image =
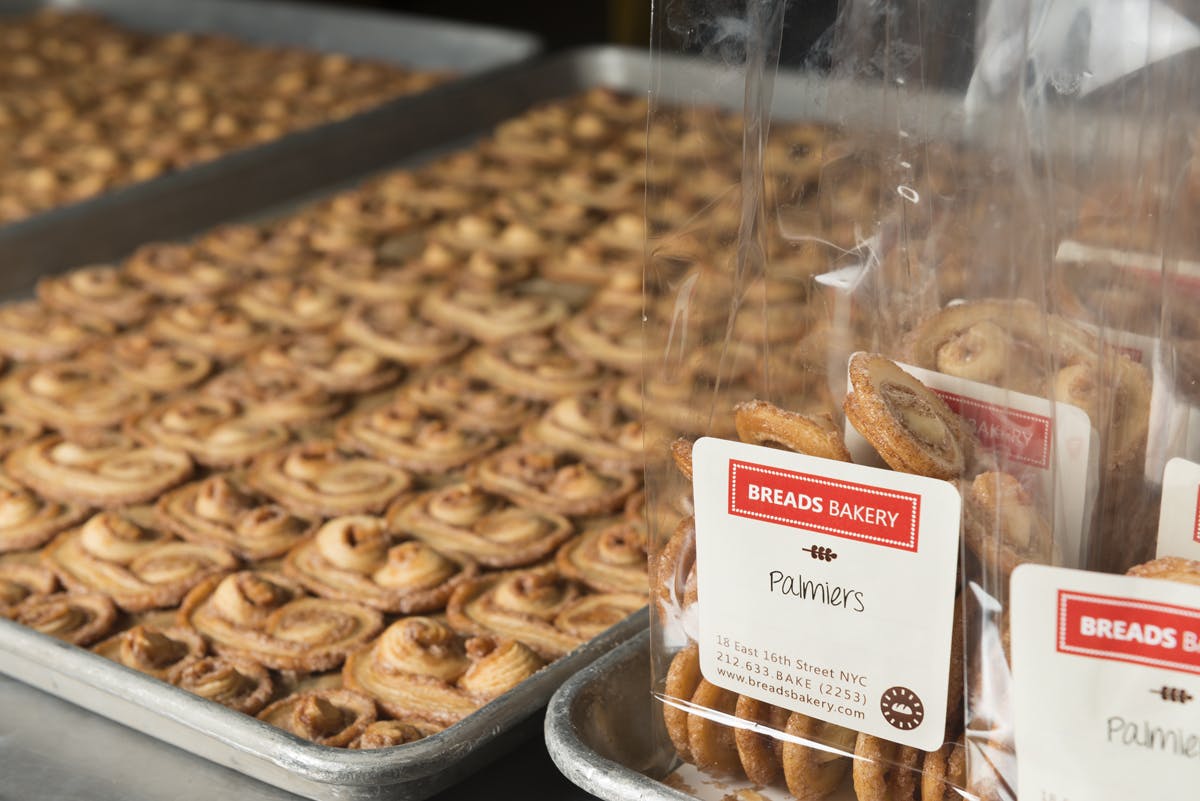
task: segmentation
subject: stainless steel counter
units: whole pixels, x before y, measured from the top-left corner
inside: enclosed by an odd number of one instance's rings
[[[0,801],[301,801],[299,797],[262,783],[134,731],[9,678],[0,675]],[[593,801],[593,797],[568,782],[551,763],[542,740],[540,714],[528,726],[528,739],[512,753],[435,798],[460,801],[493,801],[510,793],[537,799],[557,799],[561,801]]]

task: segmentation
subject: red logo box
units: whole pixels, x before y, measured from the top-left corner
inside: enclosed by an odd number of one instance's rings
[[[1176,605],[1060,590],[1058,596],[1057,652],[1143,665],[1200,675],[1200,610]],[[1134,637],[1134,625],[1140,633]]]
[[[1015,461],[1042,469],[1048,469],[1050,464],[1051,436],[1052,429],[1051,420],[1047,417],[981,401],[944,390],[935,390],[936,394],[943,399],[951,410],[962,417],[971,425],[982,445],[989,450],[1002,452]]]
[[[728,509],[730,515],[763,520],[806,530],[913,552],[917,552],[919,539],[920,495],[807,474],[730,459]]]

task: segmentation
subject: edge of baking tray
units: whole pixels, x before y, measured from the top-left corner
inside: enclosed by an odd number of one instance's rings
[[[359,797],[355,789],[375,790],[397,799],[397,785],[420,783],[423,792],[432,792],[478,768],[491,741],[537,712],[566,678],[648,626],[648,611],[643,609],[549,666],[451,728],[416,742],[384,750],[360,751],[319,746],[257,720],[191,694],[99,656],[0,618],[0,671],[30,685],[98,713],[117,722],[289,791],[328,797]],[[323,786],[336,785],[334,796],[321,791]],[[452,764],[460,769],[454,776],[444,776]]]
[[[649,741],[656,724],[650,689],[650,633],[647,629],[583,669],[561,686],[550,701],[545,719],[544,734],[549,755],[562,774],[575,785],[606,801],[628,801],[632,799],[652,799],[656,801],[688,801],[691,797],[651,777],[665,773],[673,761],[672,755],[657,753]]]

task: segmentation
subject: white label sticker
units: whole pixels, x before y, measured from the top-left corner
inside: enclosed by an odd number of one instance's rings
[[[1011,615],[1018,788],[1019,798],[1067,801],[1128,801],[1132,799],[1195,801],[1200,765],[1200,587],[1180,583],[1024,564],[1013,573]]]
[[[701,438],[693,449],[696,534],[701,673],[714,685],[812,717],[925,750],[937,750],[943,743],[962,500],[949,482],[712,438]]]
[[[1004,469],[1014,475],[1043,499],[1057,498],[1057,503],[1043,502],[1038,506],[1056,513],[1056,539],[1061,545],[1060,557],[1068,565],[1079,564],[1083,536],[1094,499],[1097,468],[1098,438],[1086,413],[1078,407],[900,363],[900,367],[939,395],[974,431],[983,448],[1004,458]],[[883,464],[871,445],[847,421],[845,435],[846,443],[856,463]]]
[[[1173,556],[1196,560],[1200,560],[1200,465],[1181,458],[1174,458],[1168,462],[1163,475],[1163,483],[1158,534],[1157,557]]]

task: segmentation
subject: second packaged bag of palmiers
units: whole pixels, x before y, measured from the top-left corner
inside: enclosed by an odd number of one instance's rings
[[[826,17],[806,3],[690,1],[656,7],[649,145],[644,377],[652,595],[652,683],[658,731],[657,778],[700,798],[751,797],[876,801],[1193,798],[1200,764],[1200,537],[1200,243],[1193,220],[1200,200],[1200,116],[1196,115],[1200,33],[1183,5],[1156,2],[844,0]]]

